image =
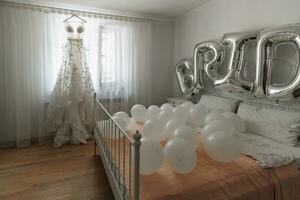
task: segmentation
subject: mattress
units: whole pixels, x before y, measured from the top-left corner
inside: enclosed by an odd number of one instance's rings
[[[141,199],[145,200],[168,199],[176,200],[177,199],[183,199],[187,200],[191,199],[204,200],[227,200],[231,199],[252,200],[296,200],[300,199],[300,174],[294,162],[293,163],[280,167],[272,169],[265,169],[258,165],[255,159],[245,155],[243,155],[235,161],[229,164],[223,164],[210,159],[205,153],[200,142],[197,152],[198,159],[196,168],[190,174],[183,175],[173,172],[171,167],[165,162],[158,172],[152,175],[141,175]],[[142,125],[137,124],[132,121],[129,128],[128,133],[131,134],[138,130],[142,130]],[[127,180],[125,181],[128,185],[129,170],[127,168],[122,175]],[[123,162],[128,162],[126,155],[125,160],[118,163],[121,167]],[[113,141],[117,143],[124,140],[120,139]],[[125,151],[128,152],[127,146]]]

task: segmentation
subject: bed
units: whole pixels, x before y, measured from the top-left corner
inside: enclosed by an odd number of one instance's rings
[[[139,174],[139,153],[142,125],[136,123],[132,120],[129,128],[126,133],[121,130],[101,103],[95,98],[95,122],[96,124],[94,133],[95,139],[95,153],[99,152],[103,162],[113,192],[116,199],[140,199],[144,200],[165,199],[184,199],[217,200],[237,199],[248,200],[295,200],[300,199],[300,174],[295,163],[272,169],[265,169],[259,166],[255,160],[248,156],[243,155],[237,160],[229,164],[222,164],[212,160],[205,154],[200,143],[197,151],[198,159],[197,167],[190,174],[184,175],[180,175],[173,172],[166,162],[156,174],[145,176]]]

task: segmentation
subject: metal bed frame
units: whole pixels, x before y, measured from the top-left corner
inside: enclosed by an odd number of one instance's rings
[[[131,136],[124,132],[118,125],[102,104],[96,97],[96,94],[94,94],[94,154],[96,157],[98,151],[102,160],[111,187],[116,200],[127,200],[131,199],[138,200],[140,199],[140,157],[141,135],[138,130]],[[99,116],[101,120],[97,122]],[[100,113],[97,116],[97,110]]]
[[[141,135],[138,130],[131,136],[124,132],[113,119],[112,117],[102,103],[97,99],[95,93],[94,98],[94,135],[95,141],[94,150],[95,156],[98,149],[100,155],[108,177],[115,199],[120,200],[127,200],[131,199],[138,200],[140,199],[140,157]],[[281,105],[277,103],[263,102],[251,100],[250,101],[238,99],[240,103],[242,102],[250,104],[260,104],[266,106],[272,106],[276,105],[277,108],[295,110],[296,107],[292,105]],[[100,111],[100,129],[96,124],[97,120],[96,111]],[[122,154],[123,158],[124,161],[126,155],[128,159],[127,163],[123,162],[121,165],[119,161]],[[128,145],[127,151],[125,147],[125,143],[129,144]],[[225,97],[221,95],[213,95],[214,96]],[[125,175],[127,174],[127,181],[125,181]],[[227,97],[225,98],[236,99],[232,97]],[[300,110],[298,106],[296,110]],[[106,138],[114,138],[111,140]],[[115,139],[119,137],[119,141]],[[128,165],[127,170],[125,165]],[[126,169],[128,173],[125,173]]]

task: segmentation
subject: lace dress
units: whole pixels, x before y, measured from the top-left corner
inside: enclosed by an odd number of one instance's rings
[[[56,132],[53,147],[59,147],[69,142],[74,144],[85,143],[89,135],[85,127],[91,127],[92,122],[93,104],[93,99],[94,89],[86,59],[85,49],[82,38],[84,30],[83,23],[76,27],[66,23],[66,30],[68,34],[68,39],[65,48],[65,52],[62,65],[50,100],[50,103],[47,109],[47,128],[48,132]]]

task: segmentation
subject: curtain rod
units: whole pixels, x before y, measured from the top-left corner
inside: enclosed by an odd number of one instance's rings
[[[68,15],[75,14],[79,15],[83,17],[96,18],[106,19],[115,20],[125,21],[142,22],[149,22],[152,20],[150,19],[146,19],[135,17],[129,17],[120,15],[110,14],[104,14],[93,12],[76,10],[74,9],[69,9],[54,7],[48,6],[38,5],[16,2],[2,1],[0,0],[0,5],[5,6],[16,7],[14,8],[30,9],[36,11],[48,13],[54,13]]]

